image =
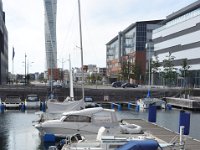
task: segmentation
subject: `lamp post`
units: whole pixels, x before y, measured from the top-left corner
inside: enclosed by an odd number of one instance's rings
[[[148,88],[150,91],[151,81],[151,49],[153,44],[152,40],[149,40],[146,44],[146,51],[148,51]]]
[[[29,59],[27,62],[27,74],[29,74],[29,68],[31,65],[32,64],[35,62],[29,62]]]
[[[68,60],[64,60],[63,57],[61,62],[58,58],[57,60],[62,63],[62,67],[61,70],[62,68],[61,73],[61,79],[63,83],[64,77],[63,73],[64,74],[63,72],[64,68],[63,70],[64,66],[63,68],[65,62]]]
[[[96,90],[97,88],[97,67],[96,67],[94,72],[95,72],[96,84]]]
[[[25,52],[25,54],[25,87],[26,85],[26,58],[27,56]]]
[[[32,63],[33,63],[35,62],[30,62],[30,64],[28,59],[27,64],[27,83],[29,83],[30,77],[29,72],[29,68]]]

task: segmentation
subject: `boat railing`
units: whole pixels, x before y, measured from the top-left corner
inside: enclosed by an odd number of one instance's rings
[[[184,137],[183,141],[180,141],[180,135],[177,135],[173,137],[169,143],[173,144],[173,147],[179,147],[180,149],[184,149],[184,145],[185,145],[186,138]]]

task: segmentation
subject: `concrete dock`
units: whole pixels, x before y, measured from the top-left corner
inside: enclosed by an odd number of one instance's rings
[[[200,110],[200,98],[194,98],[196,97],[187,99],[183,98],[167,97],[166,98],[167,103],[171,105],[176,107],[189,109],[192,110]]]
[[[154,123],[151,123],[147,121],[139,119],[136,119],[132,120],[125,120],[126,122],[136,124],[142,127],[144,131],[151,133],[153,135],[159,139],[160,139],[168,143],[174,142],[178,143],[179,141],[179,133],[177,133],[163,127],[161,127]],[[184,136],[185,146],[185,150],[200,150],[200,141],[192,138],[188,136]]]

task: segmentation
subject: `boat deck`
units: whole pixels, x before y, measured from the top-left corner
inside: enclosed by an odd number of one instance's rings
[[[156,125],[158,124],[148,122],[144,120],[139,119],[136,119],[132,120],[124,120],[129,123],[133,123],[138,125],[142,127],[144,130],[144,131],[148,132],[153,135],[159,139],[160,139],[168,143],[172,142],[179,142],[179,134],[177,133],[160,126]],[[184,136],[185,146],[185,150],[199,150],[200,148],[200,141],[192,138],[188,136]]]

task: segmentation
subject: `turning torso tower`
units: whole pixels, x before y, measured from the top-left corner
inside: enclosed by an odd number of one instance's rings
[[[46,57],[46,64],[47,70],[53,68],[57,68],[57,49],[56,32],[56,22],[57,4],[57,0],[44,0],[44,4],[45,18],[45,39]]]

